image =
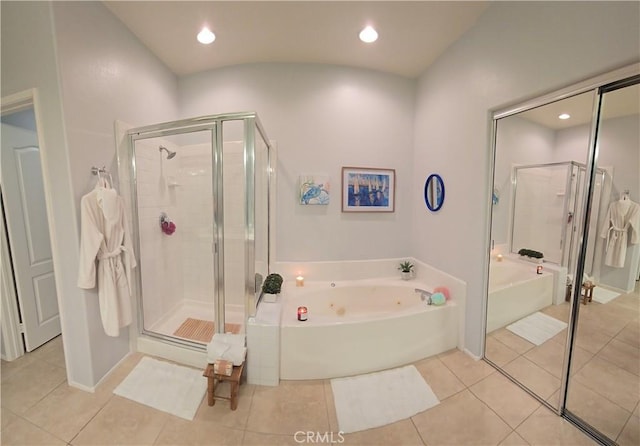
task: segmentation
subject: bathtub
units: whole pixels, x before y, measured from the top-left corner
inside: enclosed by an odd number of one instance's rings
[[[541,274],[536,273],[537,264],[509,260],[505,259],[501,262],[491,261],[490,266],[487,317],[487,332],[491,332],[497,329],[501,328],[540,310],[552,304],[553,299],[554,279],[553,274],[545,271]]]
[[[434,287],[414,280],[386,279],[337,282],[309,282],[303,288],[289,287],[283,290],[280,336],[280,378],[287,380],[321,379],[348,376],[386,369],[406,364],[457,347],[459,306],[452,300],[443,306],[428,306],[414,290],[420,288],[431,291]],[[297,309],[300,305],[308,308],[308,321],[297,321]]]

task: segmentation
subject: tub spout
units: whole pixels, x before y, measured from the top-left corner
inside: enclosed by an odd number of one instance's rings
[[[426,290],[417,288],[413,290],[417,293],[420,293],[422,302],[423,301],[428,301],[428,299],[432,296],[430,295],[434,294]]]

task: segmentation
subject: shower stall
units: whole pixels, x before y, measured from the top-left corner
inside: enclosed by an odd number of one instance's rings
[[[131,231],[139,265],[134,274],[135,298],[138,312],[137,326],[140,337],[150,338],[180,347],[203,351],[215,332],[244,333],[246,319],[254,314],[262,282],[269,271],[269,213],[272,149],[256,113],[238,113],[202,117],[131,129],[127,132],[129,149],[125,160],[119,160],[122,191],[131,209]]]
[[[513,167],[510,252],[516,253],[523,248],[532,249],[543,253],[545,261],[566,267],[570,272],[574,269],[577,259],[578,239],[577,216],[581,214],[585,176],[585,165],[574,161],[518,166]],[[594,191],[593,209],[594,215],[599,215],[601,198],[608,179],[605,169],[598,169]],[[585,273],[592,275],[596,250],[597,237],[589,239],[585,267]],[[591,220],[594,232],[600,218]]]

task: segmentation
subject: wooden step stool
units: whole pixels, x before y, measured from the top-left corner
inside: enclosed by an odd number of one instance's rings
[[[244,365],[244,361],[240,366],[233,366],[232,374],[229,376],[218,374],[214,372],[214,364],[208,364],[203,374],[208,380],[207,393],[209,406],[214,406],[216,398],[230,401],[231,410],[237,410],[239,387],[241,383]],[[230,381],[230,397],[219,396],[215,395],[216,386],[219,381]]]
[[[582,300],[584,305],[586,305],[587,301],[591,303],[593,295],[593,290],[596,286],[595,284],[588,282],[590,283],[584,283],[582,286]]]

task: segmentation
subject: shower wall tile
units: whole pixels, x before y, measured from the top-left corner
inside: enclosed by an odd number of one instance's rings
[[[214,288],[213,239],[213,209],[214,199],[212,183],[212,165],[211,146],[207,144],[182,147],[178,174],[180,186],[177,195],[177,200],[180,204],[181,217],[184,221],[185,228],[182,248],[183,292],[187,298],[204,302],[211,302]],[[224,263],[226,304],[244,304],[244,172],[242,150],[225,148],[223,173],[224,201],[224,225],[225,245]]]
[[[136,142],[136,182],[138,205],[138,216],[140,252],[138,254],[143,286],[142,291],[145,328],[149,328],[161,321],[163,317],[175,309],[180,299],[183,279],[179,258],[181,233],[179,228],[172,236],[165,235],[160,228],[160,216],[163,211],[178,225],[176,219],[178,211],[175,189],[169,186],[168,177],[176,175],[178,167],[176,163],[166,159],[157,149],[160,144],[167,146],[171,151],[176,149],[170,143],[153,140]]]
[[[214,280],[213,212],[214,198],[212,180],[213,165],[210,143],[179,146],[164,140],[154,139],[136,142],[136,179],[140,251],[139,255],[141,272],[143,279],[143,305],[146,328],[161,323],[171,312],[175,312],[185,299],[213,306]],[[241,144],[225,145],[223,174],[224,184],[224,224],[225,244],[224,263],[226,304],[244,305],[245,268],[244,225],[244,162]],[[162,212],[167,213],[178,229],[173,235],[167,236],[160,230],[159,217]],[[160,144],[179,153],[173,160],[169,160],[157,150]]]
[[[180,205],[180,215],[184,226],[181,250],[182,272],[184,279],[182,291],[184,298],[213,305],[214,277],[213,250],[213,224],[212,160],[210,144],[182,146],[178,176],[180,185],[177,192]]]

